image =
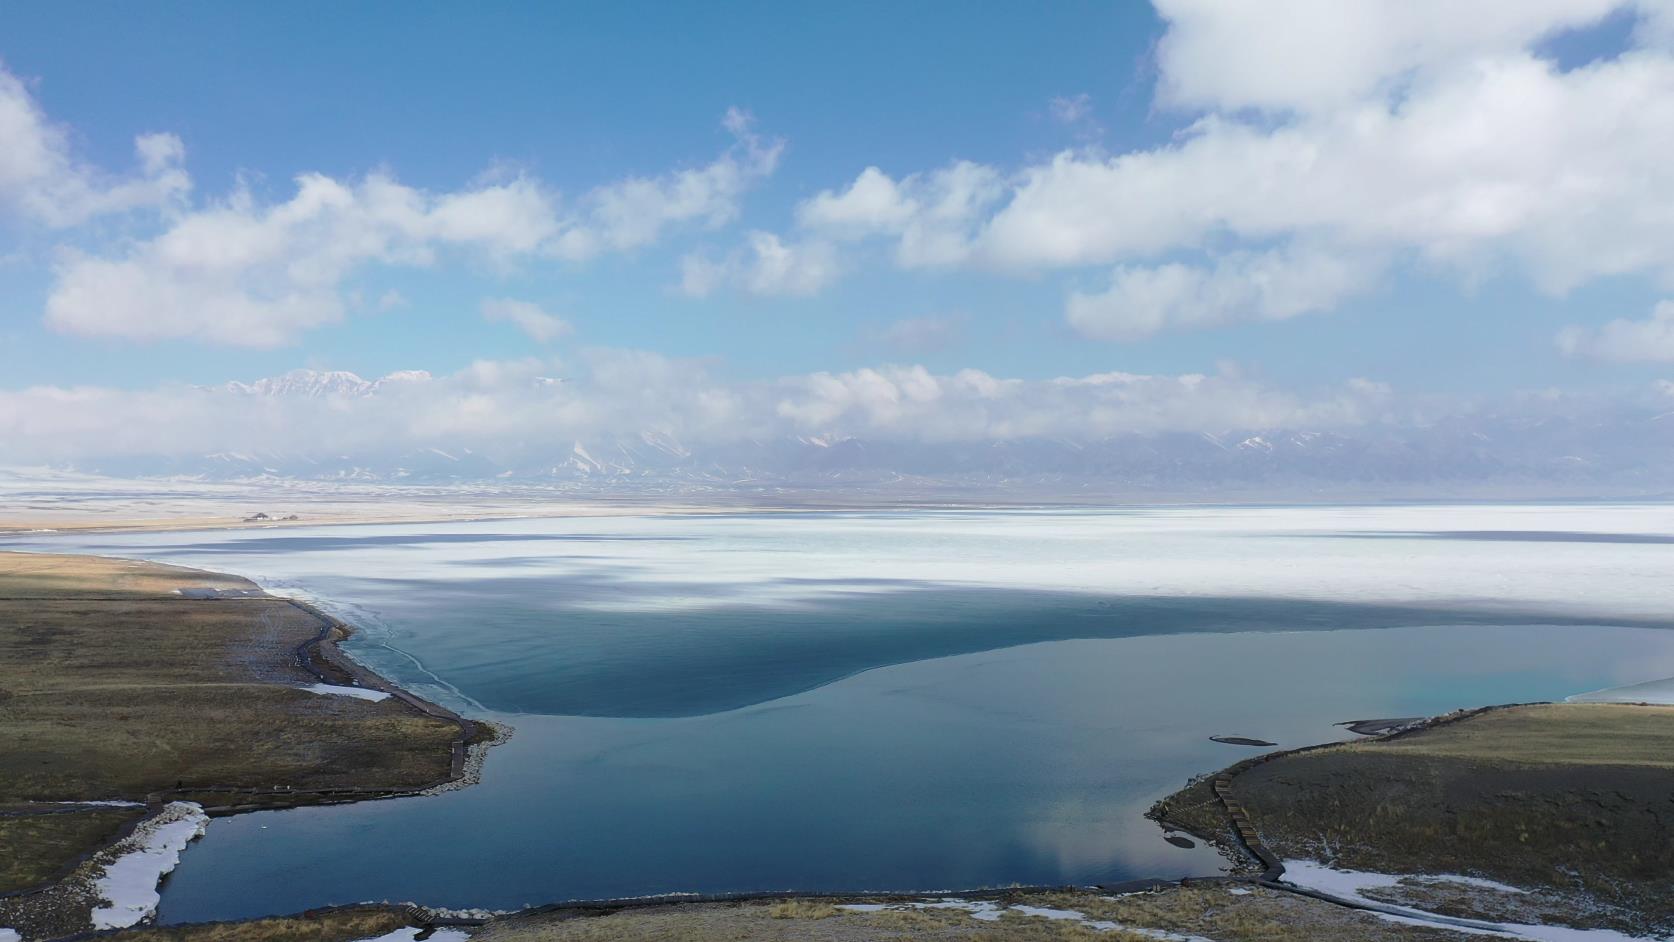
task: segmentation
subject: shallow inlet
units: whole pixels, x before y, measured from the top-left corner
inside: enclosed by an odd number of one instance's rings
[[[399,682],[518,727],[515,738],[491,756],[481,786],[435,797],[217,819],[167,884],[161,915],[167,921],[231,918],[383,897],[457,907],[507,908],[548,901],[682,891],[938,889],[1014,883],[1085,883],[1215,872],[1219,861],[1205,849],[1174,847],[1140,812],[1186,779],[1260,750],[1208,741],[1212,735],[1264,738],[1285,747],[1347,736],[1338,720],[1427,714],[1487,703],[1541,699],[1674,674],[1674,634],[1652,626],[1669,590],[1642,575],[1667,569],[1674,547],[1656,540],[1585,540],[1586,535],[1646,532],[1669,518],[1665,508],[1338,508],[1098,512],[666,517],[82,538],[43,545],[152,558],[248,574],[328,600],[363,630],[349,650]],[[1479,538],[1525,527],[1540,532],[1525,540]],[[1451,520],[1464,536],[1439,540]]]

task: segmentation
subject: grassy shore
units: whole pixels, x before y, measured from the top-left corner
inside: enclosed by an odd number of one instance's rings
[[[960,942],[1153,942],[1194,937],[1229,942],[1463,942],[1476,938],[1445,929],[1394,923],[1364,913],[1268,889],[1205,885],[1114,897],[1084,890],[987,894],[980,900],[900,900],[889,903],[824,898],[636,905],[599,909],[571,908],[513,914],[464,928],[473,942],[863,942],[902,939]],[[416,924],[408,914],[396,908],[352,907],[304,915],[229,923],[138,929],[104,936],[112,942],[354,942]]]
[[[1387,894],[1388,900],[1460,915],[1515,921],[1524,916],[1582,926],[1601,926],[1643,932],[1674,926],[1674,708],[1599,704],[1544,704],[1491,709],[1390,738],[1294,752],[1243,763],[1216,777],[1228,778],[1266,846],[1283,859],[1321,861],[1348,869],[1396,874],[1465,874],[1533,890],[1511,902],[1501,894],[1445,890],[1416,881]],[[1156,814],[1233,847],[1224,811],[1205,780],[1167,799]]]
[[[708,942],[745,939],[781,942],[855,942],[884,939],[939,939],[978,942],[1099,939],[1105,942],[1156,942],[1161,933],[1231,942],[1463,942],[1468,936],[1448,930],[1392,923],[1361,912],[1271,890],[1218,885],[1167,889],[1115,897],[1086,890],[1005,893],[982,900],[992,908],[979,919],[969,908],[897,902],[877,911],[846,908],[842,900],[804,899],[734,903],[704,903],[625,908],[614,912],[561,911],[518,915],[495,920],[473,934],[473,942],[621,942],[674,939]]]
[[[277,807],[412,792],[450,779],[462,725],[395,697],[378,702],[306,692],[319,678],[298,655],[334,627],[315,612],[261,594],[245,580],[160,565],[86,557],[0,553],[0,730],[0,894],[0,926],[31,927],[40,936],[74,929],[82,893],[48,885],[124,832],[145,810],[102,806],[74,809],[56,802],[127,801],[155,807],[168,800],[196,801],[213,814],[243,807]],[[324,656],[309,658],[331,681],[352,680]],[[249,597],[194,598],[180,591],[241,594]]]

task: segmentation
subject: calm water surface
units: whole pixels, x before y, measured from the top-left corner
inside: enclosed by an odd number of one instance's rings
[[[311,594],[364,628],[349,649],[377,669],[448,704],[516,727],[513,741],[491,753],[482,785],[443,796],[219,818],[166,885],[163,921],[225,919],[386,897],[452,907],[510,908],[549,901],[683,891],[957,888],[1010,883],[1087,883],[1216,872],[1213,854],[1170,846],[1140,812],[1188,778],[1251,752],[1207,741],[1210,734],[1255,736],[1291,746],[1342,737],[1334,722],[1543,698],[1674,675],[1674,632],[1665,631],[1674,518],[1665,505],[664,516],[60,538],[32,540],[27,547],[131,555],[252,575],[275,590]]]

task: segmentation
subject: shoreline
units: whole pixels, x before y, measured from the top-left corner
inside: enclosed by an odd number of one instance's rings
[[[596,916],[684,905],[769,903],[801,900],[906,905],[926,901],[980,901],[1008,904],[1039,893],[1097,892],[1115,896],[1197,888],[1258,887],[1362,912],[1389,915],[1393,910],[1284,881],[1284,865],[1233,834],[1209,836],[1167,814],[1166,797],[1144,815],[1166,830],[1189,834],[1221,850],[1232,861],[1231,853],[1254,855],[1266,868],[1260,873],[1238,870],[1222,875],[1175,878],[1140,878],[1112,884],[997,886],[964,889],[849,891],[791,890],[720,893],[677,893],[553,902],[504,913],[433,908],[415,902],[389,905],[424,929],[483,926],[500,918],[579,915]],[[341,645],[360,628],[328,611],[322,601],[273,594],[258,586],[258,591],[212,590],[210,595],[185,597],[201,605],[235,606],[250,601],[285,603],[319,624],[316,634],[290,649],[296,665],[322,683],[384,692],[424,716],[454,724],[457,734],[450,745],[448,777],[424,788],[395,789],[354,786],[330,788],[221,789],[203,786],[160,790],[147,796],[145,815],[126,826],[116,838],[73,862],[66,872],[71,877],[91,860],[107,854],[176,800],[228,791],[285,801],[221,805],[204,810],[209,817],[226,817],[247,812],[429,795],[475,784],[481,756],[504,738],[503,726],[469,718],[419,696],[353,658]],[[1498,704],[1451,712],[1347,743],[1382,742],[1414,735],[1496,711],[1512,709],[1529,704]],[[1203,780],[1231,779],[1250,768],[1305,753],[1341,747],[1341,740],[1259,754],[1203,776]],[[214,582],[232,579],[256,584],[252,578],[132,558],[85,556],[91,559],[136,563],[192,573]],[[51,890],[67,879],[62,873],[50,885],[0,896],[0,900]],[[168,927],[237,925],[254,919],[199,923],[168,923]],[[1438,928],[1448,928],[1448,917],[1428,913],[1419,919]],[[306,913],[347,912],[356,906],[323,906]],[[167,870],[155,886],[158,893],[166,892]],[[1231,795],[1219,795],[1225,811],[1231,811]]]
[[[57,509],[24,516],[0,517],[0,540],[23,537],[49,537],[56,533],[85,534],[181,533],[238,530],[279,530],[314,527],[420,525],[523,520],[750,514],[1116,510],[1261,509],[1271,507],[1450,507],[1471,506],[1522,507],[1584,503],[1604,505],[1630,503],[1674,505],[1674,495],[1659,493],[1585,498],[1560,494],[1508,498],[1428,496],[1386,499],[1352,496],[1298,496],[1280,501],[1262,499],[1043,497],[1031,500],[911,497],[835,501],[783,499],[757,500],[728,494],[705,500],[653,497],[611,500],[594,497],[507,496],[452,500],[408,499],[406,512],[360,512],[358,506],[401,501],[382,501],[376,496],[338,498],[319,493],[257,495],[244,499],[182,495],[170,498],[185,512],[177,514],[118,514],[100,521],[97,510]],[[313,518],[248,520],[232,509],[282,508],[283,513],[324,504],[329,508]]]
[[[191,780],[193,763],[166,772],[175,785],[158,787],[155,770],[100,785],[126,760],[105,759],[89,766],[48,765],[59,784],[15,787],[0,819],[26,828],[98,814],[131,816],[92,841],[64,847],[64,856],[36,856],[28,842],[12,848],[25,859],[53,866],[28,882],[0,892],[0,926],[28,938],[60,938],[106,927],[100,921],[113,918],[104,902],[132,910],[133,900],[113,901],[102,884],[121,872],[125,891],[135,891],[140,858],[157,851],[136,843],[165,816],[189,811],[205,820],[244,813],[429,795],[469,786],[478,780],[483,754],[507,735],[505,728],[466,717],[423,698],[356,661],[339,646],[356,628],[309,602],[268,593],[246,577],[128,557],[3,550],[11,576],[50,587],[44,590],[7,593],[3,598],[26,611],[52,611],[70,602],[83,626],[102,621],[93,610],[111,611],[114,624],[128,627],[137,618],[152,618],[158,627],[198,624],[205,643],[198,689],[259,691],[256,702],[254,735],[278,734],[293,717],[340,716],[328,740],[349,759],[335,768],[329,759],[307,759],[313,765],[272,764],[265,750],[229,758],[233,785]],[[323,715],[309,701],[315,691],[293,701],[288,691],[307,691],[304,680],[381,692],[400,705],[380,708],[384,717],[411,717],[452,729],[446,758],[433,776],[414,773],[440,759],[427,760],[416,727],[403,736],[376,732],[366,706],[331,708]],[[176,859],[165,863],[131,924],[149,924]],[[58,738],[99,734],[100,725],[90,719],[49,735]],[[243,710],[249,693],[216,693],[212,702]],[[388,763],[399,755],[420,764],[409,768]],[[308,635],[297,644],[275,631]],[[93,681],[101,667],[92,673],[63,675]],[[297,703],[305,712],[294,715],[283,703]],[[276,611],[294,612],[269,625]],[[366,783],[393,774],[384,785]]]

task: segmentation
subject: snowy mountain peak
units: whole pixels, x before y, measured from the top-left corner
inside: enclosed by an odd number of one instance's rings
[[[422,370],[405,370],[393,372],[375,381],[369,381],[350,371],[323,371],[307,369],[296,369],[275,377],[262,378],[250,383],[230,382],[221,387],[227,392],[253,396],[299,398],[358,397],[369,395],[391,385],[429,382],[432,378],[431,374]]]

